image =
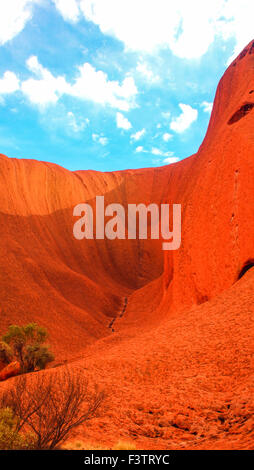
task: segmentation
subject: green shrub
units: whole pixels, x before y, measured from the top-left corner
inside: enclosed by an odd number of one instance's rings
[[[21,434],[18,429],[19,427],[19,420],[14,414],[13,410],[10,408],[2,408],[0,411],[0,450],[19,450],[34,449],[34,437],[30,434]]]
[[[24,326],[13,325],[9,326],[7,333],[2,338],[0,350],[0,358],[3,358],[5,363],[8,363],[12,360],[17,360],[20,364],[22,373],[31,372],[37,369],[44,369],[46,365],[55,359],[48,346],[43,344],[48,336],[45,328],[40,327],[35,323],[31,323]]]
[[[2,341],[0,341],[0,362],[1,362],[7,365],[8,364],[13,361],[13,354],[12,349],[6,342]]]

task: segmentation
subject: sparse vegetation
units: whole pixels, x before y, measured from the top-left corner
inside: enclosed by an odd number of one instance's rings
[[[2,341],[0,341],[0,360],[2,363],[7,365],[8,364],[13,360],[13,353],[11,348],[6,342]]]
[[[32,449],[34,446],[34,439],[33,435],[27,433],[23,435],[19,430],[20,421],[15,415],[11,408],[2,408],[0,411],[0,450],[21,450]]]
[[[24,326],[13,325],[9,326],[7,333],[2,337],[2,341],[0,343],[0,360],[6,365],[13,361],[18,361],[21,367],[21,373],[32,372],[36,370],[40,370],[45,368],[47,364],[53,361],[54,357],[48,346],[44,344],[48,335],[46,329],[39,326],[35,323],[31,323]]]
[[[117,444],[114,446],[113,450],[136,450],[136,446],[133,442],[121,440],[119,440]]]
[[[37,373],[32,380],[28,382],[28,376],[24,375],[17,378],[12,388],[5,392],[0,399],[0,410],[9,409],[14,423],[15,436],[19,436],[22,432],[30,432],[34,435],[33,448],[37,450],[44,449],[54,449],[64,442],[65,442],[72,430],[76,428],[88,420],[95,416],[104,399],[104,394],[96,390],[92,392],[88,392],[88,382],[71,372],[68,368],[60,371],[56,374],[45,375],[44,373]],[[7,433],[7,441],[6,447],[16,445],[8,429],[6,422],[4,425]],[[8,440],[9,433],[10,435],[10,443]]]
[[[109,450],[109,449],[98,444],[98,445],[93,443],[80,441],[81,440],[78,440],[74,441],[69,441],[65,443],[61,446],[61,450]]]
[[[70,441],[65,443],[61,448],[64,450],[136,450],[136,446],[135,443],[129,441],[119,440],[114,446],[110,448],[104,447],[100,445],[93,444],[86,442],[80,441],[76,440],[78,441]]]

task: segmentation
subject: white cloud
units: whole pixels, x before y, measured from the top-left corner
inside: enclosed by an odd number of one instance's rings
[[[138,146],[135,151],[137,153],[147,153],[147,152],[144,148],[143,146]]]
[[[190,59],[201,57],[208,49],[217,37],[225,39],[235,38],[236,44],[234,55],[242,49],[253,38],[253,19],[254,7],[253,0],[195,0],[178,0],[177,2],[162,0],[80,0],[80,8],[87,19],[97,24],[103,33],[113,36],[123,42],[128,49],[152,52],[157,48],[168,48],[178,57]]]
[[[33,12],[33,5],[41,2],[41,0],[1,0],[0,5],[0,45],[3,44],[12,39],[19,33],[23,30],[27,22],[31,19]]]
[[[175,153],[170,151],[166,152],[165,152],[157,148],[152,148],[151,152],[153,155],[167,157],[172,157],[174,154]]]
[[[225,20],[221,26],[220,29],[221,34],[224,39],[235,38],[236,42],[232,56],[228,59],[228,65],[253,38],[253,26],[254,4],[252,0],[241,0],[240,2],[237,0],[229,0],[224,2],[223,14],[225,18]]]
[[[159,81],[160,79],[160,77],[153,72],[149,67],[147,63],[143,62],[139,62],[136,68],[137,72],[144,76],[147,81],[151,83],[155,83]]]
[[[27,61],[27,66],[29,70],[39,77],[38,79],[31,78],[23,82],[21,86],[22,92],[24,93],[31,103],[43,106],[57,102],[60,96],[68,91],[68,85],[64,77],[54,77],[51,72],[42,66],[38,61],[37,56],[31,56]]]
[[[73,112],[72,113],[71,111],[67,113],[68,121],[68,123],[72,130],[76,133],[78,133],[84,130],[85,128],[89,123],[89,119],[81,120],[78,121],[76,117]]]
[[[135,141],[137,141],[141,139],[144,135],[145,135],[146,131],[144,127],[143,129],[131,135],[131,139]]]
[[[90,100],[96,103],[105,105],[107,104],[114,108],[124,111],[128,111],[131,107],[135,105],[135,97],[138,92],[133,77],[126,77],[120,86],[118,81],[109,81],[107,74],[102,71],[97,71],[90,63],[85,63],[83,66],[79,67],[79,75],[76,79],[73,85],[69,87],[69,94],[82,99]]]
[[[206,112],[210,114],[212,110],[213,106],[213,102],[211,102],[203,101],[201,104],[202,109],[203,107],[204,112]]]
[[[97,142],[103,146],[107,145],[108,143],[108,138],[106,137],[102,134],[92,134],[92,138],[94,142]]]
[[[163,139],[166,143],[167,142],[173,138],[173,135],[169,133],[164,133],[163,135]]]
[[[179,161],[179,158],[177,157],[169,157],[163,160],[164,163],[171,164],[175,163]]]
[[[193,15],[189,14],[193,12],[192,2],[185,0],[178,0],[177,4],[174,2],[168,2],[164,0],[138,0],[106,0],[81,0],[81,8],[86,18],[98,25],[103,33],[110,34],[123,41],[126,47],[130,49],[151,52],[157,47],[169,47],[185,57],[189,55],[196,56],[197,54],[196,50],[191,52],[191,44],[185,44],[185,50],[180,50],[179,43],[183,34],[188,28],[188,38],[192,45],[197,35],[193,34],[196,24],[202,24],[202,20],[207,17],[206,11],[203,5],[203,0],[198,0],[198,6],[197,11],[199,11],[196,21],[194,16],[195,27],[193,24]],[[205,49],[206,39],[207,33],[204,38],[196,40],[196,45],[199,49],[198,54],[200,53],[200,48]],[[180,28],[183,22],[186,24],[183,32]],[[205,24],[202,32],[207,32]],[[191,25],[191,35],[189,30]]]
[[[121,84],[117,81],[109,81],[107,75],[102,71],[97,71],[91,64],[86,63],[78,68],[78,74],[73,83],[68,83],[63,76],[59,76],[55,77],[51,72],[40,64],[36,56],[32,56],[27,61],[27,67],[37,78],[31,78],[23,82],[21,88],[23,92],[27,97],[31,103],[43,106],[57,102],[60,98],[64,94],[96,103],[110,106],[117,109],[127,111],[135,105],[135,97],[138,92],[133,78],[129,76],[125,78]]]
[[[178,0],[177,2],[161,0],[51,0],[65,20],[76,22],[83,16],[98,25],[102,32],[115,37],[124,43],[126,48],[150,53],[159,48],[169,48],[176,56],[189,59],[198,58],[205,54],[216,38],[220,38],[224,40],[235,39],[235,49],[230,61],[240,52],[243,47],[253,39],[253,21],[254,7],[253,0]],[[23,30],[26,24],[32,17],[34,4],[46,4],[46,0],[0,0],[0,45],[12,39]],[[156,76],[152,71],[141,63],[141,73],[151,79]]]
[[[151,152],[153,155],[157,155],[160,156],[165,154],[161,151],[162,150],[156,148],[152,148]]]
[[[8,71],[7,70],[4,74],[2,79],[0,79],[0,94],[8,94],[13,93],[18,90],[19,90],[20,86],[19,85],[19,80],[15,74],[15,73]]]
[[[198,111],[189,105],[184,104],[180,103],[179,106],[181,108],[182,112],[178,117],[172,120],[170,124],[170,128],[174,131],[178,133],[181,133],[188,129],[194,121],[196,121],[198,117]]]
[[[155,159],[152,159],[152,163],[155,164],[161,164],[161,162],[169,164],[171,163],[175,163],[179,161],[179,158],[175,157],[173,152],[170,151],[166,152],[158,148],[153,147],[150,151],[143,148],[145,147],[142,146],[138,146],[135,151],[137,153],[150,153],[155,156],[159,158]]]
[[[61,14],[65,20],[69,21],[76,22],[78,21],[80,14],[79,3],[75,0],[53,0],[55,4],[56,7]]]
[[[118,111],[116,117],[117,127],[120,128],[121,128],[125,130],[128,130],[132,128],[132,126],[128,119],[121,113],[119,112]]]
[[[101,145],[104,146],[108,144],[108,138],[106,137],[100,137],[99,140],[98,140]]]

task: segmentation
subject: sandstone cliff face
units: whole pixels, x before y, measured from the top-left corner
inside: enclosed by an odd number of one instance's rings
[[[104,316],[113,316],[121,306],[121,298],[127,293],[141,287],[164,273],[164,285],[167,292],[164,308],[172,310],[201,303],[234,283],[243,265],[253,258],[252,237],[254,220],[252,216],[253,166],[254,49],[251,43],[230,66],[219,84],[207,135],[197,154],[177,164],[162,168],[110,173],[88,171],[70,172],[56,165],[34,161],[9,159],[1,156],[0,193],[2,256],[2,309],[8,311],[7,318],[16,307],[25,315],[24,309],[30,304],[31,314],[27,310],[27,319],[44,304],[46,312],[57,315],[56,311],[77,308],[76,317],[79,318],[83,311],[88,315],[87,323],[91,323],[94,335],[105,334]],[[137,241],[92,241],[78,242],[72,237],[73,218],[72,213],[74,205],[85,201],[93,205],[96,195],[105,195],[105,203],[118,202],[125,206],[129,203],[169,202],[183,204],[182,248],[174,253],[166,253],[163,263],[160,243]],[[51,294],[42,300],[48,288]],[[11,290],[12,299],[7,300]],[[25,305],[22,310],[22,297]],[[51,305],[49,298],[54,299]]]
[[[119,240],[92,240],[76,241],[73,236],[73,209],[76,204],[87,202],[94,207],[96,195],[105,195],[105,205],[111,202],[119,202],[125,206],[130,202],[137,203],[160,202],[165,196],[167,189],[168,170],[147,170],[110,173],[104,174],[90,171],[73,173],[54,165],[33,161],[9,159],[1,155],[0,160],[0,186],[1,272],[0,294],[1,300],[1,328],[6,327],[9,323],[35,320],[46,326],[50,331],[55,347],[64,355],[72,354],[83,349],[84,344],[109,334],[108,325],[111,319],[119,313],[124,297],[162,274],[163,270],[163,257],[159,241]],[[68,348],[71,333],[73,348]],[[61,343],[58,339],[62,335]]]
[[[254,258],[253,247],[254,219],[251,214],[253,206],[254,154],[253,122],[254,116],[254,50],[252,42],[229,68],[219,83],[211,119],[206,137],[197,154],[193,157],[183,181],[177,187],[177,192],[172,188],[169,196],[171,200],[182,203],[183,209],[183,228],[181,249],[169,256],[168,263],[174,273],[168,296],[169,302],[174,310],[180,307],[204,302],[230,286],[236,281],[243,266]],[[174,174],[181,173],[188,160],[175,165]]]
[[[111,400],[108,414],[99,422],[94,420],[88,433],[89,440],[113,442],[116,436],[125,438],[131,435],[142,448],[249,448],[253,439],[253,402],[251,390],[253,386],[253,270],[237,281],[254,261],[253,241],[254,227],[253,209],[254,153],[254,45],[253,41],[229,67],[219,84],[207,134],[197,154],[176,164],[159,168],[106,173],[87,171],[70,172],[56,165],[34,161],[10,159],[0,155],[0,327],[2,332],[10,323],[36,321],[48,328],[57,361],[81,359],[72,366],[79,374],[84,373],[108,391]],[[161,241],[117,240],[75,240],[73,236],[73,206],[86,201],[94,207],[96,195],[105,195],[105,203],[177,203],[182,205],[182,246],[177,252],[161,252]],[[114,334],[109,326],[114,318]],[[107,440],[103,431],[103,424],[107,429]]]

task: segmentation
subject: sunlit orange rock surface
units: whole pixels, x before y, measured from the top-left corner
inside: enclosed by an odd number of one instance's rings
[[[254,44],[251,43],[229,67],[219,84],[207,134],[197,154],[176,164],[159,168],[103,173],[92,171],[71,172],[49,163],[0,157],[0,288],[1,310],[0,325],[3,332],[9,324],[35,321],[48,329],[58,366],[67,361],[75,372],[87,376],[92,384],[97,384],[107,392],[107,404],[100,418],[93,419],[77,436],[86,442],[109,446],[121,439],[135,441],[138,449],[196,448],[205,449],[230,448],[252,448],[254,436],[253,369],[254,269],[248,269],[254,262]],[[94,205],[96,195],[105,195],[105,203],[178,203],[182,205],[182,246],[177,252],[162,252],[161,241],[141,240],[75,240],[73,236],[73,207],[82,201]],[[54,374],[56,369],[52,368],[44,374]],[[115,317],[113,332],[109,326]]]

